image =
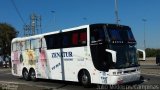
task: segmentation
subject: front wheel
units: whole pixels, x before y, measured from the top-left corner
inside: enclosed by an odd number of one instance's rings
[[[28,81],[30,80],[30,76],[27,70],[25,68],[22,73],[23,75],[23,80],[24,78],[27,82]]]
[[[81,84],[85,87],[90,87],[91,81],[89,72],[84,70],[80,75],[79,79]]]

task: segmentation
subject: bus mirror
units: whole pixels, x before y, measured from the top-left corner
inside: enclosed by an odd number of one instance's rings
[[[115,64],[116,62],[116,51],[110,50],[111,49],[106,49],[106,52],[111,53],[112,57],[112,60]]]
[[[144,50],[141,50],[141,49],[137,49],[138,52],[138,58],[139,58],[139,60],[146,60],[146,54]],[[140,52],[142,52],[140,53]],[[142,53],[142,54],[141,54]]]

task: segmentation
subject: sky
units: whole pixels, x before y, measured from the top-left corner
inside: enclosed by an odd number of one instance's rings
[[[38,15],[41,15],[42,19],[42,33],[44,33],[58,30],[63,29],[74,27],[87,24],[100,23],[114,23],[116,22],[115,15],[115,4],[114,0],[0,0],[0,23],[7,23],[11,25],[18,31],[19,31],[19,36],[23,36],[24,34],[24,23],[29,25],[30,21],[30,15],[34,13]],[[159,41],[160,35],[160,4],[160,0],[118,0],[118,15],[120,20],[119,24],[130,26],[137,42],[137,48],[143,49],[144,45],[144,32],[145,30],[146,42],[146,47],[149,48],[160,48],[160,39]],[[144,27],[144,23],[143,19],[146,19],[145,25]],[[14,7],[13,2],[15,3],[16,7]],[[17,13],[16,8],[20,12]]]

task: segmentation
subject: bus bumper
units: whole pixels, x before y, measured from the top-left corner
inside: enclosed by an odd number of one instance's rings
[[[113,75],[109,76],[108,77],[107,83],[108,82],[107,84],[112,85],[123,84],[132,82],[137,81],[141,80],[140,79],[140,73],[132,73],[130,74],[117,75]]]

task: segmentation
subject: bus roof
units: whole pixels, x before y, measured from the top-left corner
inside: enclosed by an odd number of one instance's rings
[[[26,40],[30,39],[41,38],[46,35],[54,34],[62,32],[73,31],[71,30],[76,30],[84,28],[86,28],[90,25],[84,25],[76,27],[60,30],[56,31],[54,31],[50,32],[36,35],[25,37],[18,37],[13,39],[12,42],[13,43],[14,42]]]
[[[89,28],[89,26],[96,25],[102,25],[113,26],[124,27],[128,27],[128,26],[116,24],[100,23],[95,23],[97,24],[89,24],[76,27],[65,29],[54,31],[46,33],[36,35],[32,36],[24,37],[18,37],[13,39],[12,42],[12,43],[17,41],[21,41],[30,39],[41,38],[45,36],[46,35],[54,34],[62,32],[66,32],[80,29],[85,28]]]

